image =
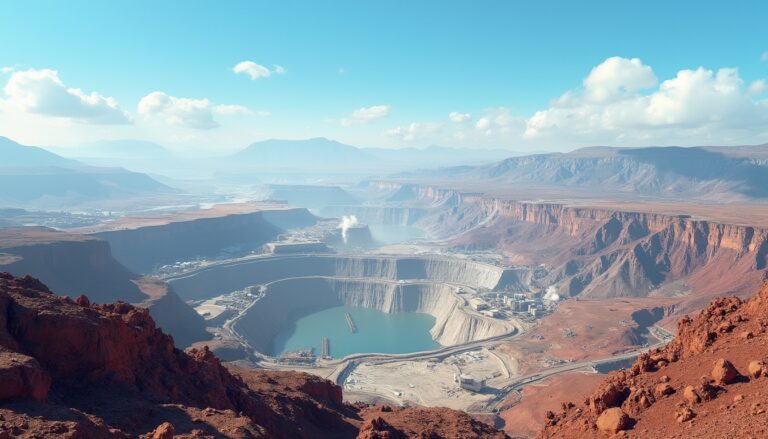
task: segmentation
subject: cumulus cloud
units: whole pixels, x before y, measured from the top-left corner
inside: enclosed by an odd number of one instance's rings
[[[10,69],[12,73],[4,88],[7,99],[3,100],[4,105],[19,111],[40,115],[64,118],[82,123],[101,124],[124,124],[131,123],[131,119],[128,114],[119,107],[115,99],[111,97],[107,97],[95,92],[87,93],[78,88],[67,87],[60,78],[58,72],[50,69],[17,71]]]
[[[237,74],[247,74],[252,80],[256,80],[260,78],[265,78],[269,77],[273,74],[284,74],[286,71],[284,67],[280,65],[274,65],[271,70],[264,66],[251,61],[247,60],[236,64],[233,68],[233,72]]]
[[[213,118],[214,113],[222,115],[234,115],[253,114],[246,106],[226,104],[214,105],[209,99],[201,99],[181,98],[168,95],[163,92],[156,91],[144,96],[138,104],[138,113],[148,117],[156,116],[171,125],[176,125],[196,129],[212,129],[220,126]]]
[[[614,98],[621,94],[655,86],[658,82],[650,66],[645,66],[639,58],[628,59],[619,57],[610,57],[594,68],[583,82],[586,98],[593,101],[603,101]]]
[[[527,120],[523,137],[527,139],[555,136],[573,139],[577,137],[595,141],[638,140],[658,138],[662,139],[683,138],[688,134],[711,140],[728,130],[743,130],[747,127],[757,127],[768,122],[768,104],[764,101],[753,101],[751,96],[764,88],[764,84],[758,83],[746,88],[736,68],[724,68],[714,71],[700,67],[694,70],[680,70],[675,77],[658,84],[651,68],[637,59],[614,58],[608,59],[594,69],[584,81],[582,89],[567,92],[551,103],[549,108],[537,112]]]
[[[442,124],[434,122],[413,122],[406,126],[399,126],[384,132],[388,136],[400,140],[408,142],[422,139],[423,137],[436,132],[442,127]]]
[[[353,111],[349,117],[342,118],[340,122],[342,126],[349,126],[358,123],[366,123],[388,116],[391,108],[389,105],[375,105],[368,107],[363,107]]]
[[[467,121],[471,119],[471,114],[469,113],[451,112],[448,116],[451,121],[457,123],[462,123]]]

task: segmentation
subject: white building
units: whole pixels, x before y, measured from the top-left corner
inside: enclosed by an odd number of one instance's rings
[[[474,379],[471,375],[461,374],[459,377],[459,384],[462,389],[469,390],[475,392],[481,392],[485,385],[485,380],[478,380]]]

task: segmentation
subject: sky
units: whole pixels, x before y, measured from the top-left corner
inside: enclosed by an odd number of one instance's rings
[[[473,148],[502,148],[517,151],[563,151],[590,145],[633,146],[759,144],[768,141],[768,1],[732,1],[728,3],[692,1],[416,1],[109,1],[4,1],[0,7],[0,109],[0,134],[25,144],[67,147],[107,139],[138,139],[156,142],[178,151],[231,151],[261,139],[326,137],[363,147],[422,147],[433,144]]]

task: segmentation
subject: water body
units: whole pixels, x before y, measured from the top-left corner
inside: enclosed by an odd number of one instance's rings
[[[416,227],[399,225],[368,224],[373,239],[379,243],[386,244],[393,244],[413,242],[424,238],[424,233],[422,229]]]
[[[435,349],[441,346],[431,338],[430,331],[435,322],[435,318],[428,314],[420,313],[386,313],[372,309],[356,307],[342,306],[327,309],[300,317],[284,327],[274,338],[268,351],[269,355],[279,355],[280,353],[313,347],[318,356],[322,351],[322,336],[328,337],[331,357],[337,358],[356,353],[387,353],[391,354],[415,352]],[[345,312],[350,313],[357,327],[357,333],[351,333],[345,318]]]

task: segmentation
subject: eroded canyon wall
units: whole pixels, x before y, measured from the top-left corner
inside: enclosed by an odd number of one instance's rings
[[[217,217],[180,221],[173,221],[165,224],[100,232],[94,235],[109,241],[116,259],[132,270],[141,273],[146,273],[160,265],[202,257],[216,256],[229,247],[256,248],[273,239],[285,229],[310,226],[316,223],[316,218],[305,209],[297,208],[226,215]]]
[[[183,347],[197,341],[208,339],[204,319],[193,310],[162,282],[140,277],[113,258],[109,243],[97,237],[68,233],[42,227],[0,228],[0,270],[19,276],[30,275],[39,279],[52,288],[73,298],[85,294],[92,303],[105,303],[121,301],[148,308],[152,316],[162,328],[174,336],[178,346]]]
[[[410,194],[410,202],[431,206],[446,204],[450,199],[449,207],[434,210],[421,221],[432,224],[432,232],[452,239],[452,248],[460,250],[498,250],[503,252],[508,262],[520,264],[544,264],[550,269],[550,275],[540,281],[540,287],[556,286],[561,295],[595,297],[646,296],[652,295],[673,296],[695,293],[689,300],[702,305],[712,296],[730,293],[747,295],[756,288],[768,264],[768,232],[766,228],[736,224],[727,224],[681,215],[670,215],[612,209],[569,206],[555,203],[520,202],[480,194],[409,184],[397,188],[397,183],[383,183],[384,190]]]

